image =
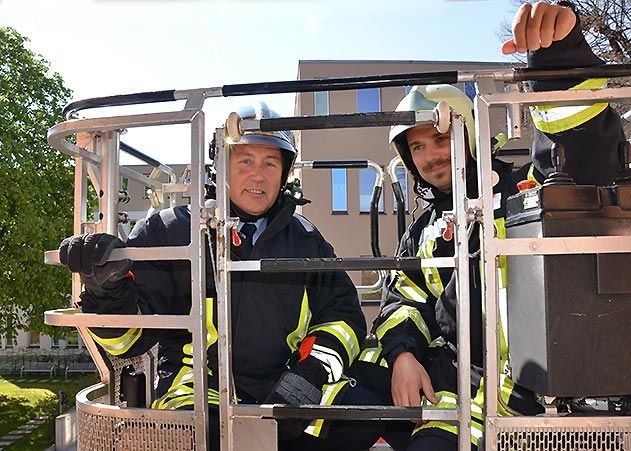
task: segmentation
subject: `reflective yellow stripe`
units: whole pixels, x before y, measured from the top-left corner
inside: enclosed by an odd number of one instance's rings
[[[140,337],[142,333],[142,329],[138,328],[131,328],[120,337],[112,338],[101,338],[89,329],[88,330],[93,339],[107,352],[112,355],[117,356],[121,355],[128,351],[132,346]]]
[[[507,341],[504,331],[505,330],[502,324],[500,322],[499,329],[499,368],[502,369],[507,362],[509,353]],[[507,257],[501,254],[498,258],[499,282],[499,289],[506,289],[508,284]],[[495,218],[495,224],[496,236],[500,239],[506,239],[506,235],[505,218]],[[501,321],[501,316],[499,320]]]
[[[151,404],[153,408],[164,410],[175,410],[190,405],[194,405],[194,379],[193,372],[191,367],[193,363],[193,354],[192,343],[187,343],[182,346],[183,355],[182,360],[183,365],[180,369],[166,393]],[[217,342],[218,338],[218,333],[213,321],[214,315],[213,302],[213,298],[206,298],[206,316],[207,338],[206,349]],[[208,387],[207,393],[208,403],[218,405],[219,403],[219,395],[218,391]],[[212,375],[211,369],[207,368],[207,374]],[[192,333],[191,329],[187,330]]]
[[[507,288],[507,258],[503,255],[498,256],[498,261],[500,276],[500,288]],[[506,235],[505,218],[501,217],[495,219],[494,223],[495,227],[496,237],[499,239],[506,239]]]
[[[207,349],[218,341],[218,334],[217,330],[214,325],[213,316],[213,298],[206,298],[206,315],[207,337],[207,344],[206,349]],[[192,343],[188,343],[183,346],[183,352],[186,357],[183,357],[182,362],[187,365],[193,365],[192,357],[193,353],[192,348]],[[192,333],[191,329],[187,330]]]
[[[394,276],[396,277],[396,281],[394,289],[407,299],[412,301],[425,303],[427,299],[427,294],[416,284],[402,271],[393,271]]]
[[[387,363],[385,359],[381,357],[382,348],[381,346],[374,348],[370,348],[364,349],[358,357],[357,360],[378,365],[386,368],[388,367]]]
[[[483,393],[480,388],[471,402],[471,408],[472,416],[481,422],[471,421],[471,443],[476,446],[484,431],[482,409],[483,404],[479,403],[480,399],[483,403],[484,397]],[[426,398],[423,398],[423,407],[430,407],[448,409],[456,409],[458,401],[458,396],[454,393],[447,391],[436,392],[438,403],[434,404],[430,403]],[[424,424],[418,425],[413,431],[413,435],[420,431],[434,428],[441,429],[456,435],[458,434],[458,427],[454,425],[449,424],[439,421],[432,420]]]
[[[559,133],[579,126],[598,115],[607,108],[608,103],[595,103],[590,105],[578,105],[566,106],[546,105],[534,106],[530,107],[531,115],[536,128],[543,132],[552,133]],[[607,84],[607,79],[589,79],[569,89],[571,90],[588,90],[604,88]]]
[[[309,329],[307,333],[311,334],[315,332],[325,332],[336,337],[341,344],[342,344],[346,351],[348,359],[347,364],[351,363],[359,353],[360,349],[357,337],[353,329],[344,321],[336,321],[316,325]]]
[[[340,391],[349,381],[345,380],[331,384],[325,384],[323,387],[323,395],[321,400],[320,405],[332,405],[335,399]],[[305,433],[309,434],[316,437],[320,435],[325,419],[317,419],[313,420],[305,430]]]
[[[167,392],[161,397],[155,400],[152,404],[152,408],[164,410],[175,410],[194,403],[194,378],[192,368],[184,365],[179,371]],[[219,394],[217,390],[208,388],[207,393],[208,399],[208,403],[218,405],[219,403]]]
[[[428,344],[432,341],[429,330],[420,312],[416,308],[409,306],[400,306],[378,327],[375,333],[380,341],[387,332],[407,320],[411,320],[426,339]]]
[[[427,287],[434,297],[439,298],[440,295],[444,290],[438,269],[434,267],[432,268],[422,268],[422,272],[427,283]],[[435,239],[427,239],[419,248],[417,256],[421,258],[433,258],[433,252],[435,245]]]
[[[537,186],[540,186],[541,184],[536,178],[534,174],[535,167],[533,163],[531,163],[527,174],[527,180],[529,180],[535,182]]]
[[[307,292],[305,288],[301,304],[300,315],[298,320],[298,324],[295,330],[288,334],[286,341],[292,352],[298,349],[299,345],[306,335],[308,330],[312,314],[309,308],[309,302]]]

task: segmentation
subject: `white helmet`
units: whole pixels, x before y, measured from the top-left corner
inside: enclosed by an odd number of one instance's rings
[[[267,132],[259,131],[246,131],[241,136],[238,142],[234,142],[228,143],[237,145],[244,144],[256,144],[278,148],[281,152],[283,156],[283,168],[281,182],[281,188],[286,185],[289,173],[294,164],[298,152],[296,148],[293,133],[290,131],[271,131]],[[241,119],[267,119],[281,117],[278,113],[271,109],[263,101],[258,101],[242,107],[236,112]]]
[[[433,110],[440,101],[446,102],[452,110],[463,117],[471,155],[475,157],[475,148],[476,144],[475,133],[475,125],[473,115],[473,102],[459,89],[453,85],[443,84],[436,85],[414,86],[411,90],[401,101],[396,108],[396,111],[408,111]],[[396,125],[391,127],[389,135],[389,140],[391,148],[396,151],[403,161],[406,167],[412,174],[417,182],[423,187],[430,186],[421,176],[412,159],[406,137],[407,131],[416,125]]]

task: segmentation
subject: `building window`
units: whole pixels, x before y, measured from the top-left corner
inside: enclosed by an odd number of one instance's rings
[[[332,212],[342,212],[347,213],[347,171],[343,168],[335,168],[331,170],[332,192]]]
[[[30,331],[29,334],[29,347],[38,348],[40,347],[40,333],[36,331]]]
[[[126,177],[121,177],[121,190],[129,192],[129,179]]]
[[[329,91],[319,91],[314,93],[314,115],[318,116],[319,115],[329,115]]]
[[[380,98],[380,93],[379,88],[369,88],[367,89],[360,89],[356,91],[357,107],[357,112],[362,113],[377,112],[381,111]]]
[[[51,342],[51,347],[54,348],[59,348],[60,346],[60,341],[58,337],[52,337]]]
[[[464,93],[473,101],[476,95],[476,92],[475,83],[470,81],[468,81],[464,83]]]
[[[405,86],[404,87],[404,95],[410,94],[408,93],[411,91],[413,87],[412,85],[407,85]]]
[[[400,186],[403,193],[404,201],[404,211],[408,212],[408,185],[407,172],[405,168],[398,165],[395,169],[395,174]],[[393,198],[393,204],[394,202],[393,211],[396,212],[397,210],[397,205],[396,198]]]
[[[376,175],[374,171],[370,169],[361,169],[359,172],[359,195],[360,213],[370,212],[370,206],[376,178]],[[384,201],[383,190],[379,200],[378,208],[379,212],[384,212]]]

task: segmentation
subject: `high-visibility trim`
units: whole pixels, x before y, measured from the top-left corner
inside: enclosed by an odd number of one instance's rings
[[[288,334],[286,341],[291,351],[293,352],[297,350],[301,342],[307,334],[307,333],[312,316],[312,314],[309,308],[309,301],[306,288],[305,288],[301,304],[300,315],[298,320],[298,324],[295,330]]]
[[[433,340],[430,344],[430,348],[436,348],[444,346],[447,342],[445,340],[442,336],[439,336]]]
[[[93,339],[107,352],[112,355],[117,356],[121,355],[128,351],[141,336],[143,330],[139,328],[129,328],[122,336],[114,338],[101,338],[89,329],[88,330]]]
[[[537,129],[543,132],[550,133],[559,133],[579,126],[598,115],[608,107],[608,103],[595,103],[590,105],[577,105],[567,106],[547,105],[531,106],[530,110],[533,121]],[[596,79],[589,79],[569,89],[572,90],[587,90],[600,89],[606,87],[608,79],[602,78]]]
[[[183,365],[174,379],[166,393],[151,404],[153,408],[164,410],[174,410],[194,404],[194,379],[192,367],[193,363],[193,352],[192,343],[187,343],[182,346],[183,355],[182,360]],[[207,349],[218,341],[218,333],[213,321],[213,298],[206,298]],[[209,387],[207,391],[208,404],[219,405],[219,392]],[[209,375],[212,375],[212,370],[207,367],[205,372]]]
[[[432,295],[438,299],[444,290],[444,287],[437,267],[433,267],[431,268],[421,268],[426,281],[427,288],[428,288]],[[435,239],[428,239],[419,246],[418,256],[422,258],[433,258],[433,251],[435,247]]]
[[[430,332],[419,310],[410,306],[403,305],[399,307],[381,324],[380,324],[375,333],[378,339],[381,340],[386,333],[400,324],[405,321],[410,320],[415,324],[417,328],[425,338],[428,344],[432,341]]]
[[[481,421],[471,421],[471,444],[478,446],[479,439],[483,436],[484,428],[482,417],[482,405],[478,403],[480,390],[478,390],[478,396],[472,398],[471,407],[472,417]],[[424,397],[422,406],[447,409],[453,409],[457,408],[458,396],[454,393],[447,391],[440,391],[435,393],[438,401],[435,405],[431,403]],[[412,436],[423,430],[432,429],[441,429],[455,435],[458,435],[458,427],[441,421],[431,420],[426,423],[418,426],[412,431]],[[482,393],[481,398],[483,402],[484,397]]]
[[[207,338],[207,349],[218,341],[218,333],[213,320],[213,298],[206,298],[206,316]],[[187,365],[192,366],[193,363],[192,358],[193,353],[192,348],[192,343],[188,343],[183,346],[183,352],[185,356],[182,360],[183,363]],[[192,333],[191,329],[187,330]]]
[[[387,362],[381,355],[382,349],[380,344],[378,347],[368,348],[364,349],[360,354],[357,359],[357,360],[369,363],[376,364],[383,367],[388,368]]]
[[[192,368],[184,365],[179,371],[169,389],[163,396],[155,400],[152,404],[152,408],[163,410],[176,410],[186,406],[194,404],[194,378]],[[219,405],[219,392],[209,387],[207,393],[208,404]]]
[[[341,356],[333,349],[316,344],[315,343],[309,355],[319,360],[327,371],[328,375],[328,382],[331,383],[337,382],[341,378],[343,371],[343,361]]]
[[[402,296],[411,301],[425,303],[427,300],[428,295],[402,271],[393,271],[395,274],[396,281],[394,286],[394,290],[401,294]]]
[[[504,332],[505,330],[501,322],[503,318],[500,318],[499,331],[499,368],[502,369],[507,362],[509,353],[507,340]],[[507,257],[503,255],[498,256],[499,288],[501,290],[507,288],[508,284]],[[495,218],[494,225],[497,238],[505,240],[507,235],[504,217]]]
[[[537,186],[541,186],[541,184],[537,179],[534,173],[535,167],[533,163],[531,163],[527,174],[527,180],[529,180],[535,182]]]
[[[319,405],[332,405],[342,388],[350,382],[348,380],[344,380],[333,384],[325,384],[322,391],[323,395]],[[304,432],[313,436],[317,437],[321,434],[322,428],[324,424],[325,419],[317,419],[311,421],[309,425]]]
[[[499,276],[500,288],[507,288],[507,258],[505,255],[501,255],[498,258],[500,278]],[[495,219],[494,223],[496,235],[497,239],[506,239],[506,233],[505,218],[500,217]]]
[[[316,332],[325,332],[335,337],[343,346],[347,354],[348,360],[345,362],[349,365],[360,352],[360,347],[359,342],[354,330],[344,321],[335,321],[316,325],[315,325],[308,330],[308,334],[312,334]]]

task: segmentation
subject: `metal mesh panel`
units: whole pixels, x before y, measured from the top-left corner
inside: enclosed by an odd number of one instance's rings
[[[154,361],[154,356],[157,355],[157,346],[155,346],[145,354],[131,358],[120,358],[108,355],[108,357],[113,368],[112,375],[115,381],[114,385],[115,389],[114,398],[116,405],[120,407],[122,405],[120,399],[120,382],[121,370],[128,365],[132,365],[136,371],[142,371],[147,377],[147,383],[151,384],[154,379],[156,369],[152,363]]]
[[[195,432],[193,423],[167,418],[147,418],[146,413],[139,413],[139,418],[117,418],[107,411],[102,410],[103,414],[86,412],[79,407],[77,411],[78,445],[78,450],[101,451],[154,451],[159,450],[172,451],[195,451]]]
[[[547,451],[551,450],[562,451],[631,451],[631,425],[627,426],[609,427],[606,426],[598,427],[502,427],[497,429],[497,451]]]

